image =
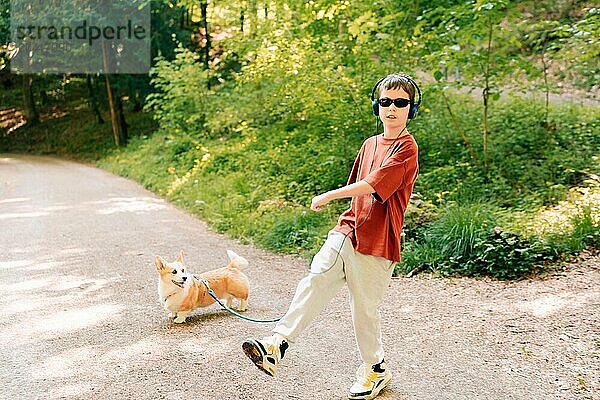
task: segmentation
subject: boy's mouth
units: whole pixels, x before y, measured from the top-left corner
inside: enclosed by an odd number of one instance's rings
[[[387,115],[386,118],[389,119],[396,119],[396,116],[394,115]]]

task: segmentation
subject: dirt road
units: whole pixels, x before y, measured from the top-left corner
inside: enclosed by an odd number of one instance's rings
[[[239,346],[245,337],[265,334],[271,325],[257,325],[237,319],[214,306],[195,312],[185,325],[175,325],[158,304],[153,258],[156,253],[170,260],[183,248],[192,271],[199,272],[225,265],[228,247],[250,260],[251,295],[247,315],[261,319],[283,314],[306,267],[305,260],[275,255],[240,244],[210,231],[204,224],[133,183],[88,166],[47,158],[0,155],[0,399],[344,399],[358,363],[345,288],[288,351],[279,375],[271,379],[257,370],[243,355]],[[393,280],[382,309],[388,362],[395,379],[379,398],[409,400],[512,399],[600,399],[600,271],[597,257],[546,280],[503,283],[465,279],[402,278]]]

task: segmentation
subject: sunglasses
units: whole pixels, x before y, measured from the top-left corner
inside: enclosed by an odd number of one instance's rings
[[[408,106],[411,103],[409,99],[402,98],[392,99],[384,97],[385,98],[382,98],[378,99],[378,104],[382,107],[387,107],[391,106],[392,102],[397,108],[404,108]]]

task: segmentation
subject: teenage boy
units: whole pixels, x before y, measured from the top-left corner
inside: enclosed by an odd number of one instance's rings
[[[329,232],[326,242],[312,260],[310,273],[300,281],[288,311],[276,325],[271,336],[260,339],[247,339],[242,346],[243,350],[259,369],[273,377],[288,348],[345,283],[349,288],[351,312],[357,345],[363,363],[358,369],[355,382],[349,390],[348,399],[373,399],[391,380],[391,374],[384,360],[381,332],[379,306],[391,280],[394,264],[400,260],[400,242],[404,216],[418,172],[418,148],[414,139],[407,130],[407,122],[415,116],[421,101],[420,92],[415,82],[406,74],[392,74],[378,81],[372,92],[373,111],[383,123],[383,133],[368,138],[363,144],[355,161],[346,186],[316,196],[312,199],[311,210],[318,211],[333,199],[352,198],[351,207],[341,215],[335,228]],[[420,96],[415,103],[415,90]]]

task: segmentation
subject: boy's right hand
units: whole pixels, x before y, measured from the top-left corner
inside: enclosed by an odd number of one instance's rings
[[[322,206],[327,204],[330,200],[327,198],[326,193],[313,197],[313,198],[311,202],[311,210],[316,211],[316,212],[320,211]]]

